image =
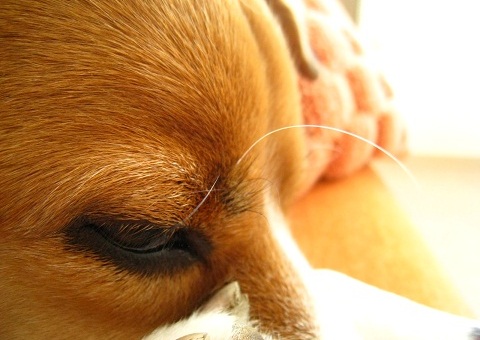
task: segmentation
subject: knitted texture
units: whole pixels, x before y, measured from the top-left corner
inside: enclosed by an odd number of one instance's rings
[[[308,9],[306,14],[310,43],[318,63],[318,76],[313,80],[300,75],[298,80],[301,93],[305,124],[322,125],[351,132],[379,145],[393,154],[400,155],[405,152],[406,139],[404,126],[395,109],[393,91],[384,77],[368,59],[366,51],[359,38],[358,30],[342,6],[335,0],[304,0]],[[308,162],[309,167],[306,182],[312,184],[320,178],[331,179],[344,177],[364,167],[372,158],[380,153],[371,145],[351,136],[334,131],[314,128],[308,128],[307,133],[307,143],[309,147]]]

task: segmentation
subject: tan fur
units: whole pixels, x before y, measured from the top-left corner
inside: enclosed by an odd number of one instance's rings
[[[156,327],[188,315],[217,288],[232,280],[238,280],[251,301],[253,317],[259,320],[263,330],[286,337],[301,338],[313,336],[315,327],[300,281],[276,244],[263,217],[265,189],[278,194],[278,205],[286,207],[294,196],[303,147],[300,132],[289,131],[259,144],[237,165],[238,160],[252,143],[266,132],[285,125],[298,123],[299,109],[294,72],[281,32],[267,6],[261,1],[144,1],[51,1],[5,0],[0,3],[0,170],[0,337],[10,339],[62,338],[129,339],[145,335]],[[171,275],[136,275],[102,262],[86,253],[74,251],[65,245],[64,228],[81,216],[144,220],[161,225],[183,221],[198,207],[188,222],[211,241],[213,248],[205,266],[197,265]],[[217,179],[215,188],[203,204],[198,206]]]

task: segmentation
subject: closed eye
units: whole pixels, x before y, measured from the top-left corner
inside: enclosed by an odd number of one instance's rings
[[[203,234],[193,228],[185,226],[160,226],[142,221],[121,221],[113,219],[97,219],[93,220],[81,218],[66,228],[65,232],[67,244],[70,250],[79,251],[92,255],[101,261],[115,265],[119,269],[144,275],[161,274],[173,274],[197,263],[206,263],[208,255],[211,249],[211,245]]]
[[[191,250],[189,244],[184,240],[185,236],[181,230],[174,227],[166,228],[160,228],[148,229],[142,226],[133,226],[127,225],[120,228],[114,228],[106,226],[100,226],[93,224],[89,224],[85,227],[93,229],[107,241],[120,248],[126,251],[139,254],[144,254],[153,253],[175,249],[183,250],[187,251]]]

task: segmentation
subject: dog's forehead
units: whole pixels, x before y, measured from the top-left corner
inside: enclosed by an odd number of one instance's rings
[[[115,1],[75,2],[68,6],[47,3],[31,3],[31,8],[19,8],[8,15],[10,26],[17,38],[2,42],[6,89],[9,99],[6,111],[29,113],[29,124],[12,119],[13,124],[20,124],[32,129],[48,131],[50,140],[80,139],[104,139],[105,144],[115,138],[150,144],[163,144],[168,148],[174,140],[196,153],[224,154],[226,158],[237,158],[265,129],[267,110],[265,76],[256,42],[248,23],[236,1],[207,1],[203,2],[167,1],[118,5]],[[26,97],[20,90],[29,88],[28,100],[15,100]],[[25,11],[35,14],[25,20]]]
[[[21,112],[26,115],[7,114],[2,118],[3,142],[12,153],[3,160],[7,163],[4,180],[19,185],[11,195],[22,196],[20,191],[48,193],[38,204],[38,210],[48,211],[49,204],[62,195],[78,200],[91,201],[94,194],[106,196],[117,185],[125,186],[121,191],[133,197],[128,188],[147,193],[159,188],[148,188],[149,178],[160,184],[171,183],[166,187],[172,195],[181,196],[180,188],[173,186],[185,179],[198,183],[196,190],[205,190],[224,169],[231,167],[266,128],[267,87],[256,40],[236,1],[209,1],[201,2],[171,1],[146,4],[142,2],[118,6],[118,2],[100,1],[75,2],[63,7],[47,1],[31,3],[27,9],[12,3],[0,20],[8,22],[14,39],[2,40],[1,58],[5,93],[5,112]]]
[[[225,157],[236,157],[252,143],[265,126],[266,110],[266,87],[261,62],[255,39],[251,34],[248,24],[241,14],[239,8],[229,8],[236,2],[219,3],[222,8],[217,8],[218,4],[212,1],[204,4],[179,1],[179,4],[162,5],[148,30],[156,30],[147,39],[139,52],[135,46],[131,47],[136,53],[129,54],[128,60],[119,59],[112,69],[122,64],[131,70],[129,76],[119,80],[126,86],[129,94],[126,100],[126,109],[141,113],[151,119],[152,126],[159,128],[157,134],[177,139],[187,147],[200,149],[200,153],[223,153]],[[235,155],[226,155],[225,152],[237,150]],[[124,40],[123,34],[116,39]]]

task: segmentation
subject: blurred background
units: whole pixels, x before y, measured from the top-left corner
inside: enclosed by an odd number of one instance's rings
[[[410,148],[413,154],[461,157],[480,157],[480,1],[476,0],[355,0],[344,0],[345,5],[356,21],[372,56],[381,67],[395,90],[398,105],[409,127]]]
[[[397,105],[406,122],[409,134],[410,155],[404,161],[419,183],[418,188],[391,162],[381,160],[375,163],[376,168],[420,230],[425,241],[476,313],[480,318],[480,0],[342,0],[357,24],[370,55],[384,73],[391,84],[395,93]]]

